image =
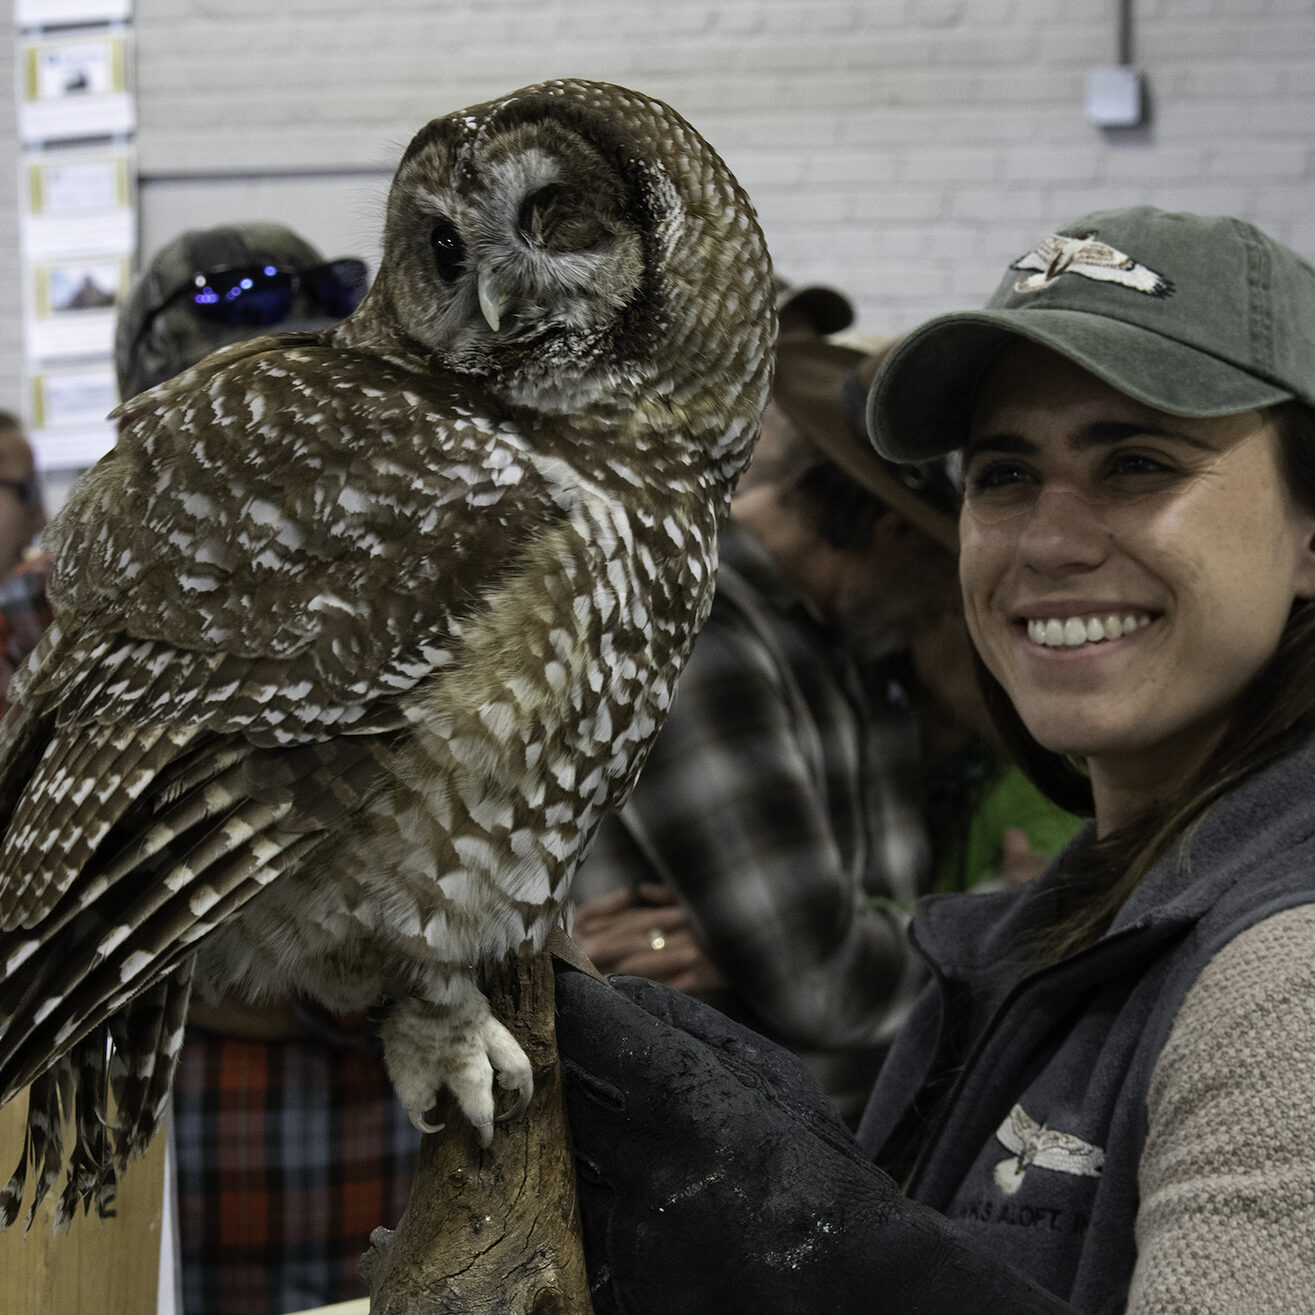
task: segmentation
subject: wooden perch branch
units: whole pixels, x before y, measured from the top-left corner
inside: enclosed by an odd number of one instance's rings
[[[395,1232],[377,1228],[360,1266],[370,1291],[372,1315],[592,1315],[582,1249],[573,1162],[555,1041],[553,976],[549,954],[511,954],[496,971],[487,992],[496,1015],[506,1024],[531,1059],[536,1090],[525,1116],[495,1125],[491,1147],[481,1150],[473,1130],[445,1092],[442,1132],[423,1137],[417,1174],[405,1212]]]

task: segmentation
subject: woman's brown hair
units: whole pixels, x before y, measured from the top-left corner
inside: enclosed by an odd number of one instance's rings
[[[1274,654],[1240,694],[1223,736],[1209,757],[1177,793],[1106,836],[1076,847],[1065,857],[1063,913],[1032,948],[1032,960],[1051,964],[1098,939],[1151,867],[1177,841],[1186,838],[1210,807],[1239,783],[1315,735],[1315,601],[1296,600]],[[975,663],[986,704],[1000,736],[1025,773],[1042,792],[1066,810],[1088,816],[1094,812],[1091,785],[1080,763],[1045,749],[1030,735],[1001,686],[975,655]],[[1278,428],[1280,465],[1290,491],[1300,505],[1315,513],[1315,410],[1291,400],[1271,409]]]

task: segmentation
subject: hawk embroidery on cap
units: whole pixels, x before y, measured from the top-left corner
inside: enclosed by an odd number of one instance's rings
[[[1095,229],[1073,236],[1053,234],[1044,239],[1037,247],[1011,264],[1010,268],[1037,271],[1014,284],[1017,292],[1038,291],[1048,286],[1062,275],[1070,273],[1101,282],[1113,282],[1153,297],[1164,298],[1173,294],[1174,286],[1171,281],[1106,243],[1094,241]]]
[[[1079,1176],[1099,1177],[1103,1167],[1104,1151],[1073,1135],[1049,1129],[1029,1116],[1017,1103],[996,1132],[996,1138],[1015,1155],[997,1164],[994,1173],[996,1184],[1009,1196],[1019,1191],[1026,1171],[1033,1166]]]

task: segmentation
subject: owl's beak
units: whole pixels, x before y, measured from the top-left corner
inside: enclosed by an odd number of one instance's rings
[[[508,295],[497,282],[493,272],[484,266],[480,266],[477,278],[478,299],[481,311],[491,330],[496,334],[499,330],[503,314],[510,299]]]

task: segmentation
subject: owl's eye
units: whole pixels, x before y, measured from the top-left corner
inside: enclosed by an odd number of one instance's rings
[[[566,194],[567,188],[561,183],[551,183],[526,196],[520,206],[518,217],[518,227],[521,233],[527,240],[536,241],[542,240],[545,216],[558,200]]]
[[[465,246],[454,224],[448,219],[441,217],[435,221],[430,237],[436,272],[445,283],[453,283],[462,272],[465,262]]]

